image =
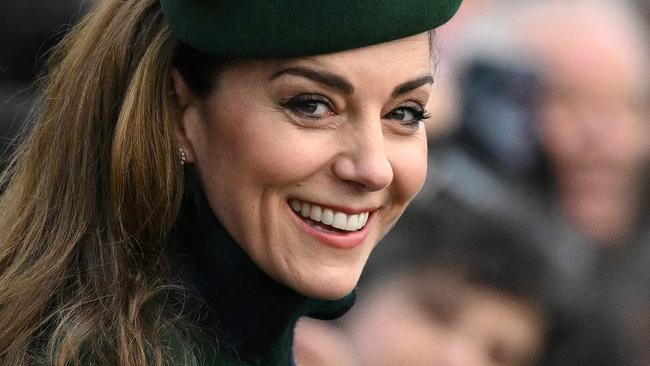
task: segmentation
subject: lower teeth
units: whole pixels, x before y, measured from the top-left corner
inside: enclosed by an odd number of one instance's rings
[[[342,230],[329,225],[324,224],[320,222],[317,222],[311,219],[303,218],[303,220],[313,227],[323,231],[327,231],[339,233],[346,233],[349,231]]]

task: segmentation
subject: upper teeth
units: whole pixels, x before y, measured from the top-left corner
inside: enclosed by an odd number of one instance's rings
[[[341,230],[352,231],[358,230],[364,227],[367,222],[369,216],[369,212],[350,215],[311,203],[302,202],[294,199],[290,199],[289,203],[293,211],[300,214],[302,217],[309,218],[314,221],[320,222],[324,224],[329,225]]]

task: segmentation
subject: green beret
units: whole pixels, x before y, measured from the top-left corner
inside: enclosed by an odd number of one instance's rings
[[[294,57],[321,54],[356,48],[406,37],[427,31],[445,23],[455,14],[462,0],[248,0],[161,0],[163,11],[172,31],[181,41],[198,50],[217,56],[229,57],[268,58]]]

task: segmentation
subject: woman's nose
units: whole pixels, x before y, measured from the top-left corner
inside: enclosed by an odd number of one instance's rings
[[[375,123],[367,126],[352,128],[346,131],[339,142],[343,146],[342,152],[336,159],[333,166],[333,172],[340,179],[347,182],[352,183],[362,189],[370,191],[378,191],[388,186],[393,181],[393,169],[388,154],[380,120]]]

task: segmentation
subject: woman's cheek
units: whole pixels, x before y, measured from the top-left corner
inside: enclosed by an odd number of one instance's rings
[[[293,133],[289,133],[268,139],[259,143],[253,153],[249,156],[251,159],[250,163],[255,164],[257,177],[269,183],[275,182],[282,185],[300,182],[326,168],[327,162],[331,154],[331,148],[327,149],[327,144],[317,139]]]
[[[427,174],[427,142],[424,133],[419,134],[415,136],[402,138],[397,141],[390,143],[390,148],[389,157],[394,171],[393,192],[395,192],[395,203],[404,206],[419,192],[423,185]]]

